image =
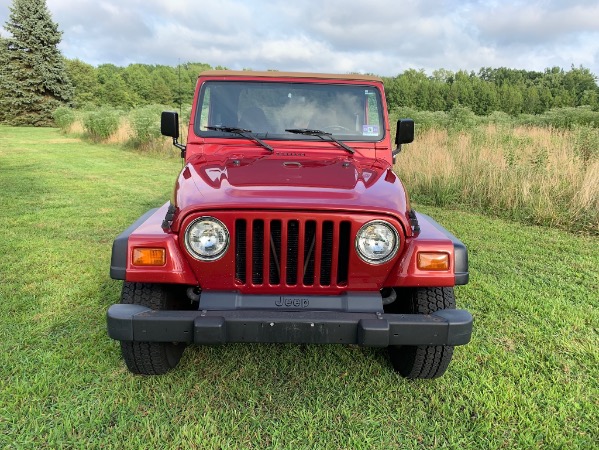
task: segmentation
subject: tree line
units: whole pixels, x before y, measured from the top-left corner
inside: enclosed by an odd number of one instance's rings
[[[430,111],[448,111],[458,105],[470,108],[476,115],[487,115],[495,111],[501,111],[514,116],[521,114],[541,114],[553,108],[588,106],[595,110],[599,110],[599,89],[596,75],[586,68],[573,66],[566,71],[558,67],[548,68],[543,71],[531,71],[506,68],[481,68],[477,73],[462,71],[453,72],[443,69],[436,70],[430,77],[422,70],[410,69],[395,77],[384,77],[387,99],[390,109],[398,107],[410,107]]]
[[[448,111],[457,105],[468,107],[478,115],[487,115],[495,111],[502,111],[510,115],[527,114],[541,114],[553,108],[587,106],[599,110],[599,89],[596,76],[588,69],[581,67],[574,67],[566,71],[557,66],[541,72],[502,68],[482,68],[478,72],[452,71],[441,69],[434,71],[430,77],[422,70],[409,69],[394,77],[383,77],[389,108],[407,107],[431,111]],[[88,105],[106,105],[127,109],[150,104],[187,105],[191,103],[198,74],[213,67],[205,63],[186,63],[175,67],[160,65],[132,64],[126,67],[118,67],[112,64],[103,64],[96,67],[78,60],[66,60],[67,73],[74,86],[73,104],[76,108]]]
[[[85,108],[89,106],[110,106],[123,109],[130,109],[151,104],[174,105],[189,105],[192,101],[197,79],[199,73],[212,68],[209,64],[201,63],[186,63],[175,66],[138,64],[132,64],[126,67],[120,67],[113,64],[102,64],[96,67],[77,59],[70,60],[65,60],[66,72],[74,87],[74,94],[71,104],[77,108]]]

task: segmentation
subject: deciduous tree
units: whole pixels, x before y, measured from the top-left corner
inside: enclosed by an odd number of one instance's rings
[[[78,59],[71,60],[67,59],[66,62],[66,68],[68,76],[71,80],[74,87],[74,94],[73,101],[74,107],[79,108],[97,103],[96,93],[100,90],[95,67]]]

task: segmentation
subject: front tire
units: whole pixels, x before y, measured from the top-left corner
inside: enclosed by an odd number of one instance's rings
[[[395,370],[404,377],[411,379],[430,379],[439,377],[444,374],[452,358],[454,347],[446,345],[428,346],[389,346],[389,354],[391,362]],[[406,310],[405,312],[415,314],[429,314],[442,309],[456,309],[455,300],[453,288],[418,288],[411,291]],[[399,298],[396,302],[402,301]]]
[[[123,357],[128,368],[132,373],[146,375],[163,375],[176,366],[181,358],[186,345],[186,343],[121,341],[121,349]],[[176,301],[174,288],[163,285],[146,283],[124,282],[121,297],[121,303],[142,305],[155,310],[169,310],[176,309]]]

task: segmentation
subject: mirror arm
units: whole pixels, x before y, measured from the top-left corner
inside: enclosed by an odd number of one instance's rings
[[[175,137],[173,137],[173,145],[177,148],[181,150],[181,158],[185,158],[186,150],[186,146],[184,145],[179,143],[177,138]]]
[[[401,151],[401,144],[398,144],[398,146],[396,149],[392,150],[392,160],[393,166],[396,162],[396,157]]]

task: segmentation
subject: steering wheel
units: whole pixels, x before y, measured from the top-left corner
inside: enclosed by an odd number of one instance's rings
[[[336,131],[344,131],[351,132],[351,130],[349,128],[336,124],[332,125],[330,125],[322,128],[324,132],[325,131],[327,130]]]

